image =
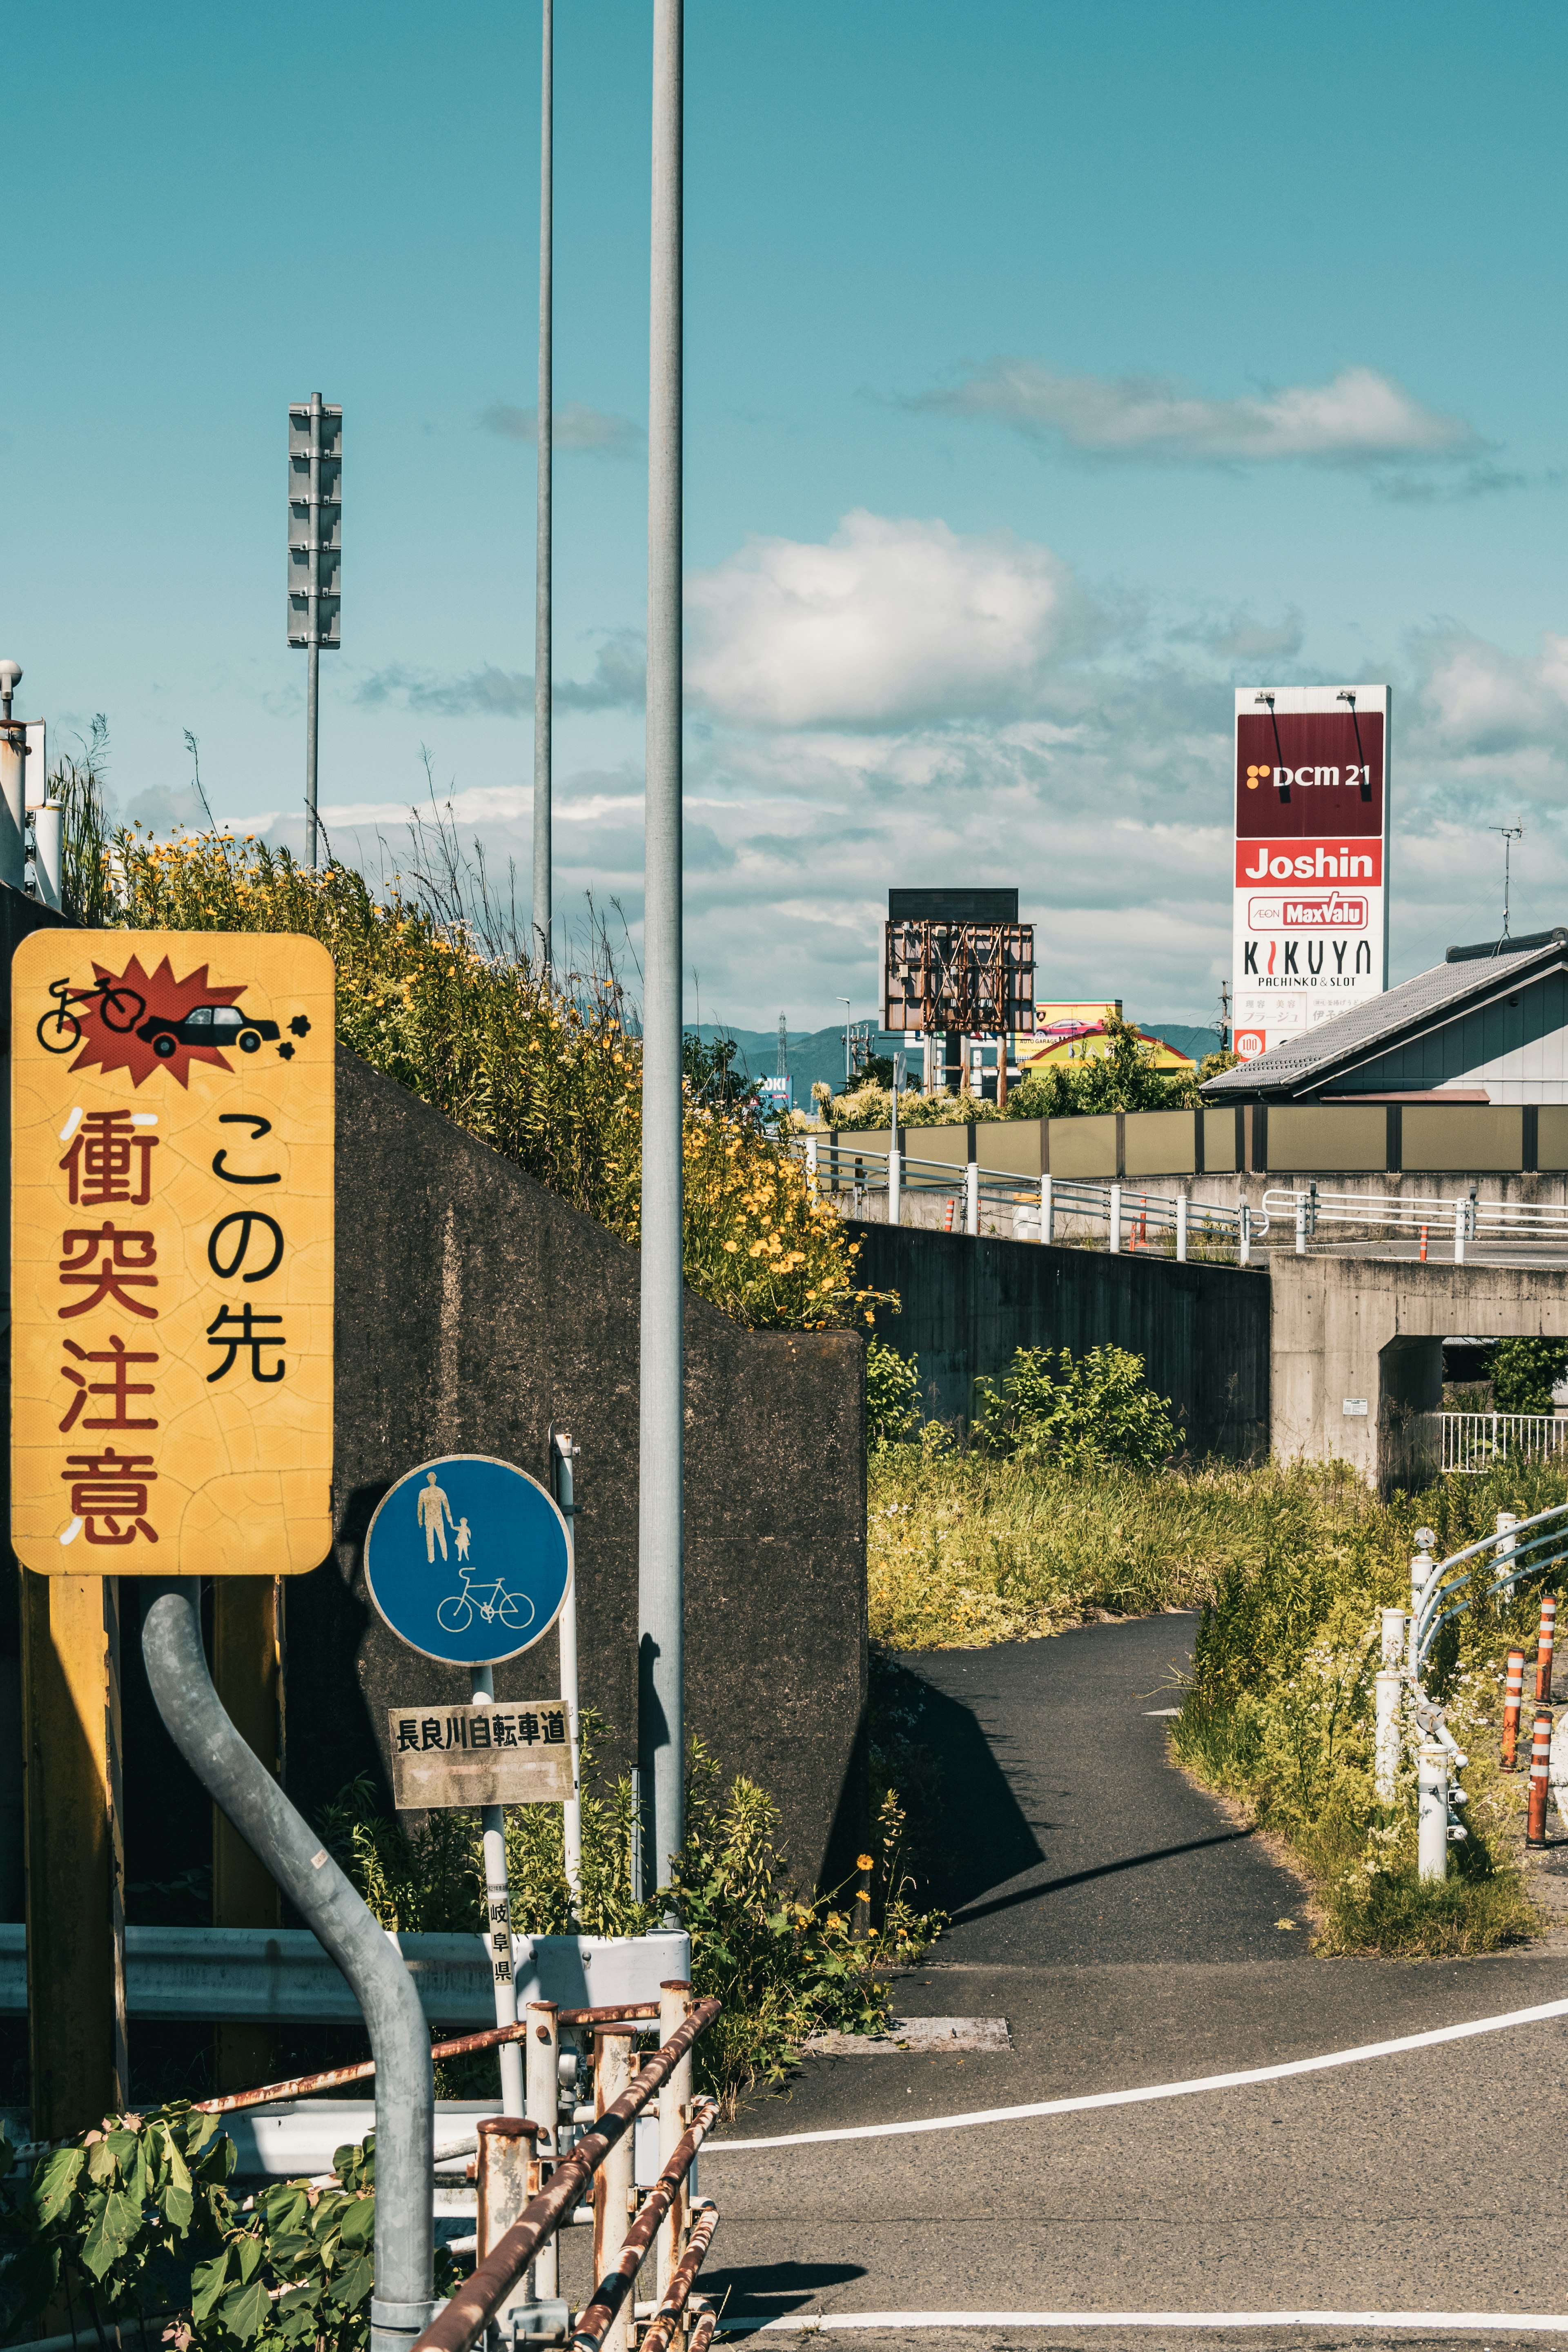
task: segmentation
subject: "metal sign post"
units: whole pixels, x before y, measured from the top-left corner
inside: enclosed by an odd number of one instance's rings
[[[422,1654],[470,1669],[471,1708],[395,1709],[390,1718],[395,1789],[398,1804],[480,1807],[496,2024],[515,2024],[517,2015],[504,1811],[507,1801],[574,1801],[576,1792],[574,1711],[557,1702],[496,1705],[493,1667],[532,1648],[562,1617],[574,1591],[569,1521],[547,1489],[526,1473],[489,1457],[459,1454],[421,1464],[399,1479],[379,1503],[364,1540],[365,1576],[372,1601],[395,1635]],[[526,2114],[522,2052],[511,2042],[499,2050],[503,2114]]]
[[[291,405],[289,412],[289,509],[288,642],[308,651],[306,768],[306,856],[312,869],[318,864],[317,761],[320,650],[341,647],[341,560],[342,415],[341,407],[325,405],[317,392],[308,404]]]

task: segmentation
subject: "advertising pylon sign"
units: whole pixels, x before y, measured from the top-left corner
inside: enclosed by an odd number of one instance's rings
[[[1247,1061],[1386,988],[1388,976],[1386,900],[1389,834],[1389,689],[1385,684],[1305,688],[1238,688],[1236,693],[1233,978],[1235,1051]]]

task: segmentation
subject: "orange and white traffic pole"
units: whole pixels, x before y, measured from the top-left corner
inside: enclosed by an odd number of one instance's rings
[[[1551,1742],[1553,1717],[1549,1709],[1538,1707],[1534,1718],[1528,1810],[1527,1846],[1537,1848],[1546,1846]]]
[[[1557,1604],[1554,1595],[1547,1594],[1542,1596],[1538,1642],[1537,1670],[1535,1696],[1538,1703],[1548,1705],[1552,1703],[1552,1673],[1555,1622]]]
[[[1525,1659],[1523,1650],[1511,1649],[1508,1652],[1505,1682],[1503,1729],[1500,1761],[1501,1770],[1511,1773],[1517,1769],[1517,1745],[1521,1706]]]

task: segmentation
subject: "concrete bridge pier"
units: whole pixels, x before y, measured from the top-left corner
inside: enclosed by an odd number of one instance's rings
[[[1291,1257],[1280,1255],[1271,1260],[1270,1436],[1275,1458],[1342,1459],[1383,1491],[1420,1482],[1427,1450],[1423,1417],[1441,1407],[1442,1339],[1448,1335],[1568,1338],[1568,1270],[1438,1265],[1354,1257]]]

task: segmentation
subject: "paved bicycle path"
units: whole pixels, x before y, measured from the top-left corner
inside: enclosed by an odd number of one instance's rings
[[[1558,2113],[1568,2072],[1568,2026],[1559,2019],[1323,2074],[1117,2109],[801,2148],[713,2150],[701,2185],[725,2215],[707,2283],[728,2296],[727,2320],[879,2312],[1411,2310],[1568,2313],[1568,2137],[1536,2123]],[[902,2014],[1005,2016],[1009,2053],[814,2059],[784,2095],[750,2100],[724,2141],[944,2116],[1274,2064],[1568,1997],[1563,1957],[1542,1950],[1448,1964],[1313,1960],[1308,1950],[1298,1885],[1164,1759],[1165,1717],[1196,1621],[1168,1616],[1084,1628],[1047,1642],[905,1659],[930,1691],[924,1720],[950,1763],[940,1864],[955,1916],[928,1963],[898,1981]],[[866,2352],[886,2341],[986,2352],[1005,2345],[1195,2345],[1206,2335],[1058,2327],[857,2335]],[[1289,2340],[1326,2347],[1394,2339],[1375,2329],[1319,2326]]]

